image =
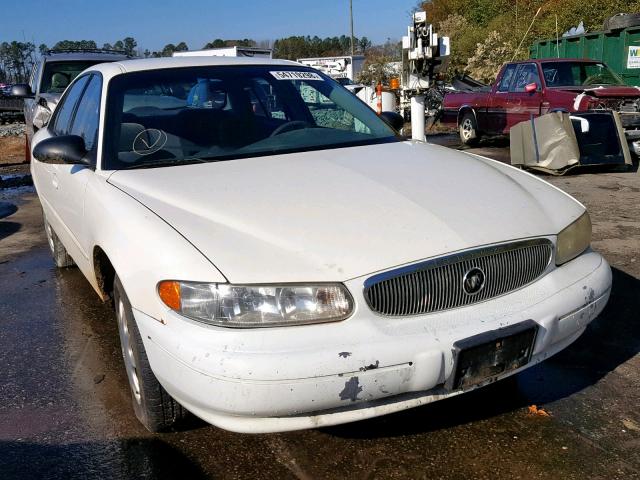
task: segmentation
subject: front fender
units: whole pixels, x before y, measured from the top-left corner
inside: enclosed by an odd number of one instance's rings
[[[85,212],[88,228],[86,251],[92,252],[96,246],[101,248],[106,254],[120,279],[133,308],[159,320],[163,319],[168,309],[161,301],[156,293],[156,286],[159,281],[169,279],[209,282],[226,282],[227,280],[215,266],[186,239],[154,213],[132,197],[107,182],[108,175],[98,171],[86,188]],[[90,281],[96,290],[100,292],[94,265]]]

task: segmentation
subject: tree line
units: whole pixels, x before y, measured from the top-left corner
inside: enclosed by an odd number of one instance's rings
[[[138,43],[132,36],[110,43],[104,43],[100,47],[94,40],[60,40],[50,47],[43,43],[36,48],[32,42],[13,41],[0,43],[0,82],[24,82],[28,79],[31,69],[37,58],[37,53],[43,55],[49,51],[88,49],[103,49],[120,51],[130,56],[149,57],[170,57],[174,52],[187,51],[189,47],[186,42],[168,43],[161,50],[138,49]],[[351,51],[351,42],[350,37],[343,35],[339,37],[295,36],[274,40],[256,41],[252,39],[215,39],[203,45],[201,49],[221,48],[234,46],[249,47],[274,48],[274,58],[291,59],[326,56],[349,55]],[[389,51],[388,44],[375,47],[367,37],[354,38],[355,53],[364,55],[377,54],[382,50]]]

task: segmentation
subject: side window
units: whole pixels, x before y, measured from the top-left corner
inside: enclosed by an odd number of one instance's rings
[[[65,135],[69,134],[74,111],[75,111],[75,107],[89,79],[88,75],[81,78],[70,87],[61,100],[61,104],[56,109],[56,116],[53,131],[55,135]]]
[[[94,147],[97,139],[97,135],[99,119],[102,81],[99,75],[92,75],[83,95],[77,107],[70,131],[70,134],[77,135],[84,139],[86,150],[91,151]]]
[[[538,73],[537,64],[520,64],[515,76],[515,80],[512,86],[511,92],[524,92],[527,84],[536,83],[540,88],[541,84],[540,79]]]
[[[270,84],[262,78],[254,78],[250,80],[249,85],[245,90],[249,97],[253,111],[255,115],[274,119],[289,120],[290,117],[285,110],[283,103]]]
[[[516,68],[516,64],[507,66],[501,79],[497,91],[500,92],[508,92]]]

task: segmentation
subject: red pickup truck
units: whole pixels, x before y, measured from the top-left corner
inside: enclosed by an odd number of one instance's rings
[[[458,127],[461,143],[470,145],[478,141],[481,136],[507,134],[513,125],[552,111],[582,112],[588,110],[607,109],[619,112],[624,130],[632,151],[640,155],[640,88],[623,85],[623,81],[602,62],[583,59],[539,59],[508,63],[503,66],[493,86],[469,86],[464,90],[449,93],[444,97],[442,123]]]

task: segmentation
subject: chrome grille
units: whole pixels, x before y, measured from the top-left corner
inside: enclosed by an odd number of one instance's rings
[[[381,314],[391,316],[404,316],[431,313],[469,305],[485,301],[519,289],[534,281],[544,273],[552,259],[554,245],[547,239],[537,239],[478,249],[435,259],[373,276],[366,281],[364,295],[371,309]],[[483,287],[476,293],[467,293],[463,285],[465,274],[479,268],[484,275]]]

